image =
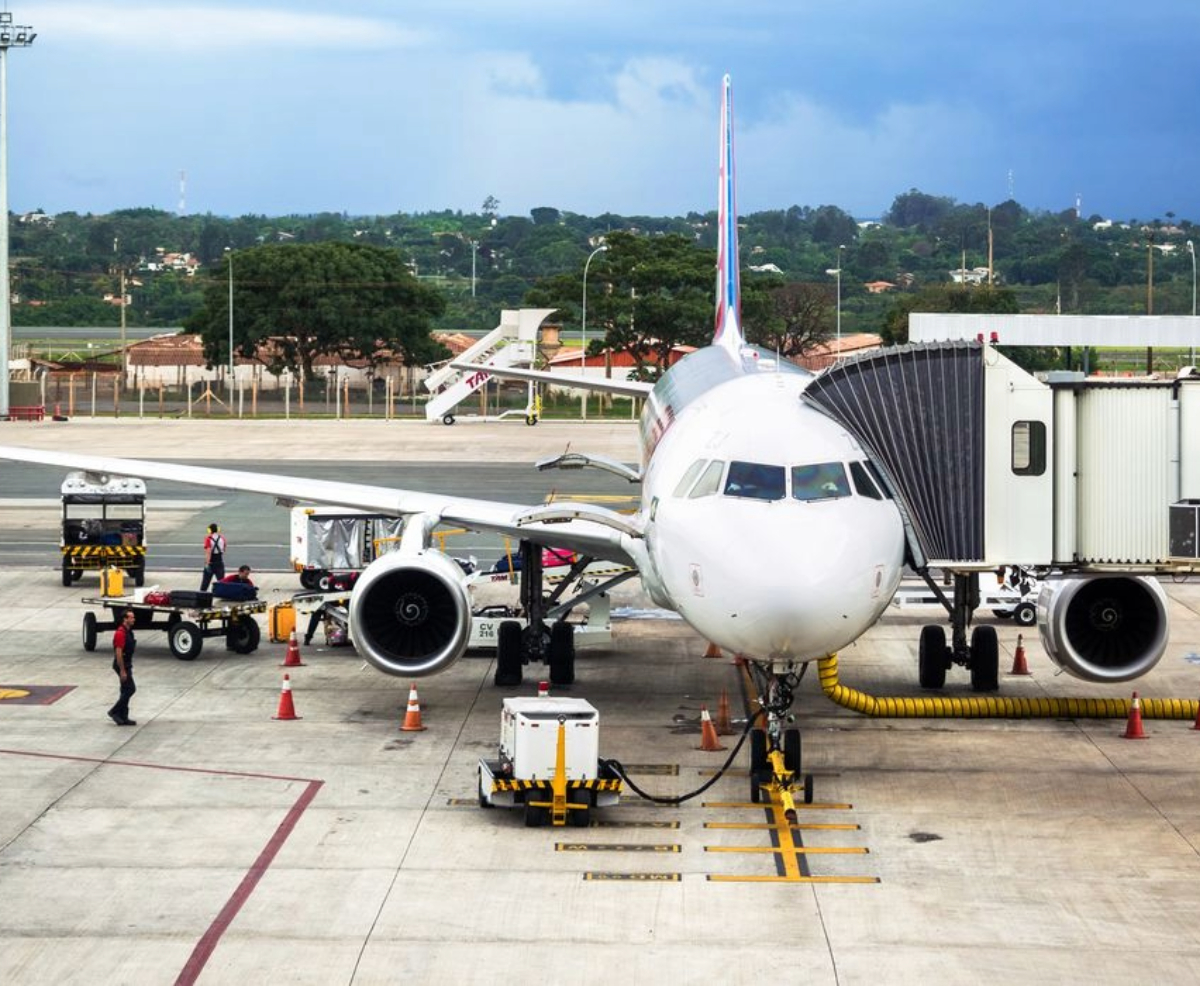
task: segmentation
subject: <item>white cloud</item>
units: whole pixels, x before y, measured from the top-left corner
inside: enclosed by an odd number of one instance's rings
[[[78,3],[50,3],[36,15],[36,29],[47,41],[51,38],[64,42],[101,42],[118,47],[208,51],[239,48],[301,49],[305,48],[378,49],[415,46],[426,41],[428,36],[424,32],[404,29],[386,21],[365,17],[283,11],[252,7],[230,8],[212,5],[165,5],[157,4],[106,6]]]

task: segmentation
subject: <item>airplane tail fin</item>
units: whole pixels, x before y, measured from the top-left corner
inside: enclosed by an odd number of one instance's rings
[[[720,134],[718,228],[717,297],[715,329],[713,343],[738,356],[744,343],[740,322],[740,270],[738,249],[734,162],[732,89],[730,76],[725,74],[723,82]]]

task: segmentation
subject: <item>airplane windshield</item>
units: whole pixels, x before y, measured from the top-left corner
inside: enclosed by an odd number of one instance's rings
[[[851,493],[844,466],[840,461],[826,463],[797,466],[792,467],[792,495],[794,499],[805,501],[843,497],[849,497]]]
[[[786,469],[781,466],[733,461],[730,465],[724,489],[725,495],[766,500],[782,500],[786,495]]]

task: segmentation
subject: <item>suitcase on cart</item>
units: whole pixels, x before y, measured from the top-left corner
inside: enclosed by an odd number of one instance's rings
[[[186,608],[202,609],[211,608],[213,601],[213,594],[207,591],[187,590],[171,590],[170,595],[170,605]]]

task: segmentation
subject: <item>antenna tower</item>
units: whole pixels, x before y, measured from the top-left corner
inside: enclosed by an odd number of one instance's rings
[[[186,216],[186,170],[180,170],[179,175],[179,191],[178,216]]]
[[[1007,173],[1008,199],[1011,201],[1015,201],[1015,188],[1014,173],[1012,169],[1010,168]]]

